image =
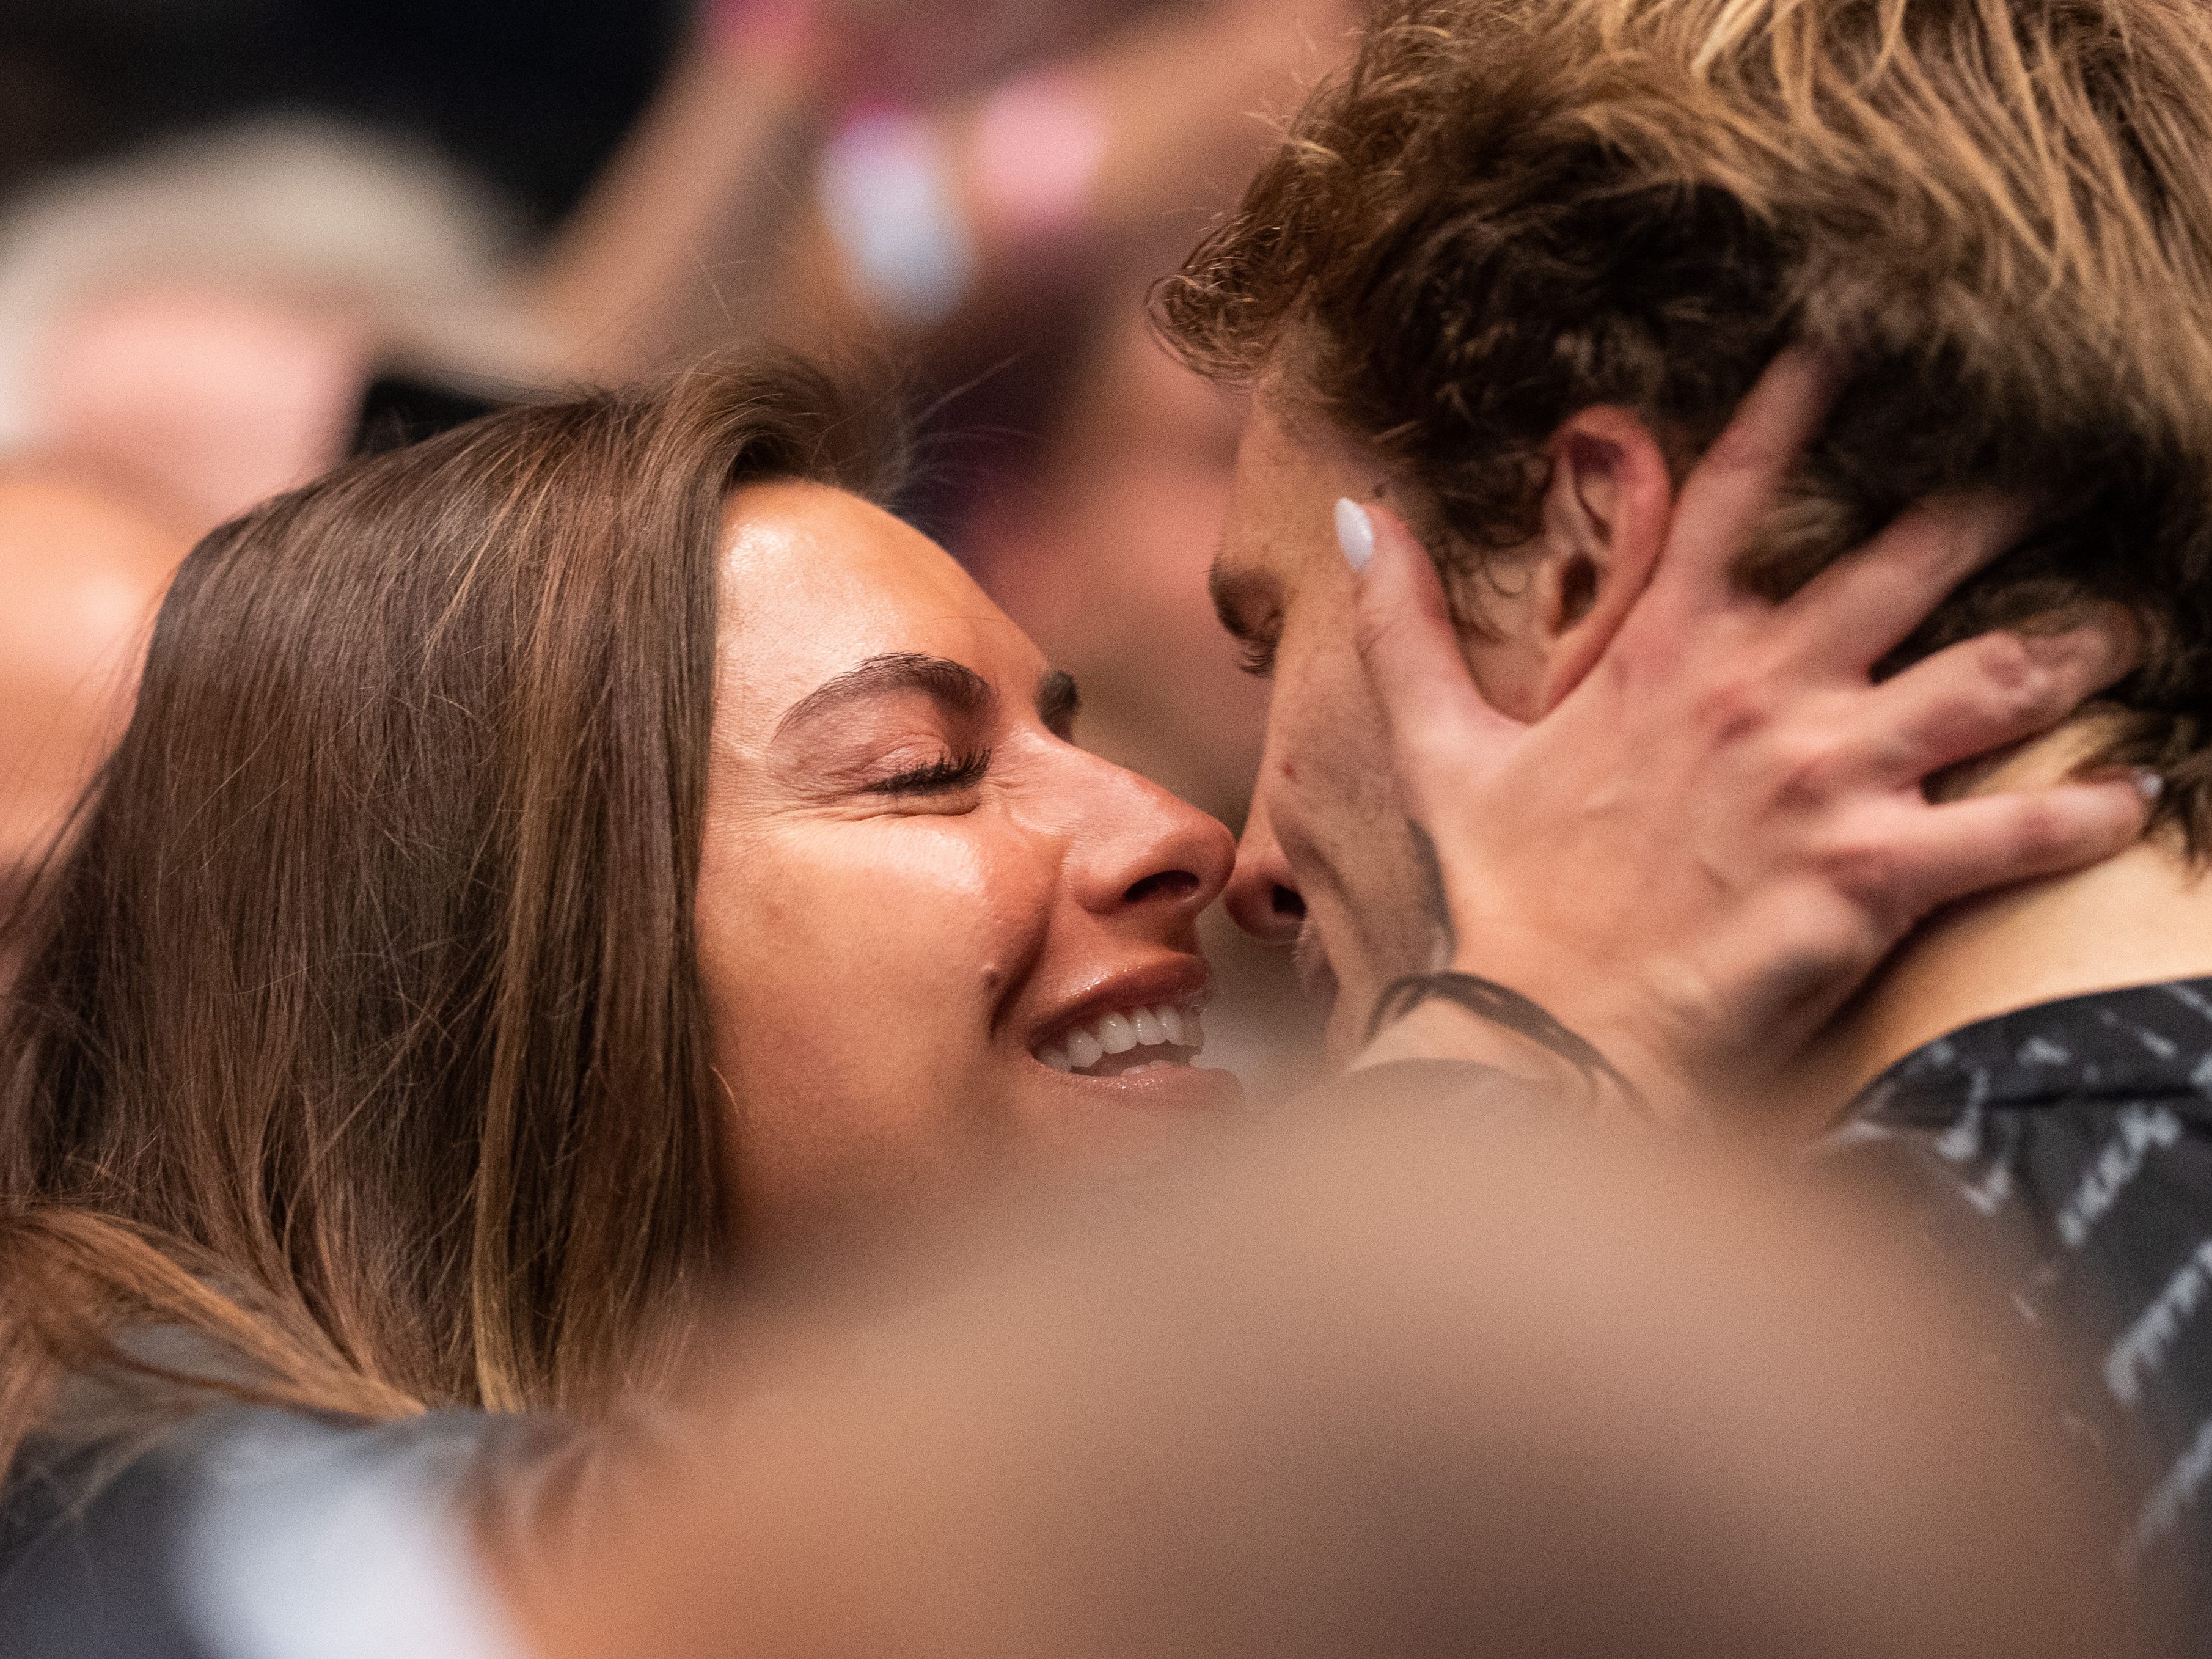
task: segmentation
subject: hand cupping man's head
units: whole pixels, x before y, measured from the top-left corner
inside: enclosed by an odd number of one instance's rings
[[[1155,295],[1155,316],[1173,347],[1206,374],[1258,389],[1238,501],[1217,585],[1224,615],[1277,672],[1276,709],[1239,911],[1281,929],[1305,908],[1346,988],[1419,963],[1430,947],[1417,839],[1400,833],[1379,727],[1348,638],[1352,611],[1328,516],[1335,495],[1383,499],[1407,514],[1447,575],[1474,678],[1500,710],[1527,720],[1549,708],[1598,658],[1663,551],[1674,492],[1782,345],[1809,336],[1848,362],[1834,410],[1736,569],[1749,591],[1788,595],[1917,501],[1966,491],[2029,494],[2044,509],[2038,529],[1942,606],[1899,654],[1900,663],[1993,627],[2054,628],[2113,602],[2140,617],[2150,645],[2084,763],[2154,765],[2169,780],[2163,818],[2197,847],[2212,823],[2212,763],[2194,715],[2212,646],[2205,380],[2212,373],[2212,194],[2197,160],[2212,143],[2212,26],[2197,9],[2153,0],[1892,8],[1717,7],[1706,0],[1411,1],[1368,32],[1356,63],[1317,91],[1234,213]]]

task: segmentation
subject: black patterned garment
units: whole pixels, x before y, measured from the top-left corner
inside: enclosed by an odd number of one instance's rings
[[[2056,1340],[2075,1407],[2065,1428],[2094,1441],[2118,1476],[2132,1516],[2112,1548],[2115,1569],[2161,1594],[2179,1594],[2212,1643],[2212,978],[2124,989],[2044,1004],[1968,1026],[1922,1048],[1890,1070],[1863,1095],[1828,1147],[1917,1195],[1942,1246],[1986,1255],[2016,1316]]]

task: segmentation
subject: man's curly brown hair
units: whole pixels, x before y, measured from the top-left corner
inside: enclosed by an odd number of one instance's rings
[[[1753,590],[1780,597],[1923,495],[1978,486],[2029,492],[2048,508],[2040,529],[1942,607],[1898,660],[1997,626],[2049,627],[2100,599],[2128,605],[2147,627],[2149,659],[2111,698],[2121,711],[2095,759],[2160,766],[2171,785],[2160,812],[2201,852],[2212,844],[2212,10],[2200,0],[1398,0],[1375,16],[1350,67],[1317,89],[1233,213],[1154,295],[1155,320],[1184,360],[1215,379],[1261,380],[1367,443],[1427,497],[1440,563],[1462,579],[1536,532],[1550,435],[1578,409],[1619,404],[1644,416],[1680,472],[1711,443],[1775,352],[1798,337],[1831,344],[1850,366],[1838,404],[1739,575]]]

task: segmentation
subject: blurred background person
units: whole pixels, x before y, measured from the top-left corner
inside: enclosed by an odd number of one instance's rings
[[[146,628],[172,568],[190,539],[173,519],[79,471],[57,464],[0,463],[0,915],[6,914],[123,726]],[[0,948],[0,980],[10,965]]]
[[[2124,1607],[2089,1536],[2104,1496],[2033,1423],[2047,1406],[2033,1363],[1914,1264],[1893,1221],[1705,1158],[1589,1158],[1579,1137],[1525,1136],[1369,1102],[1369,1111],[1269,1124],[1260,1139],[1164,1185],[1032,1231],[1001,1224],[951,1253],[915,1252],[891,1283],[924,1287],[926,1313],[854,1273],[788,1319],[763,1308],[692,1421],[639,1449],[626,1481],[549,1483],[535,1510],[494,1510],[477,1533],[514,1620],[545,1659],[626,1652],[672,1659],[757,1654],[1441,1659],[2112,1659],[2161,1651],[2160,1608]]]
[[[195,534],[324,471],[352,446],[367,386],[387,363],[452,374],[465,364],[512,365],[520,325],[497,296],[505,214],[437,157],[324,124],[290,119],[227,129],[70,176],[0,210],[0,452],[55,454],[111,478],[118,490],[154,496]]]

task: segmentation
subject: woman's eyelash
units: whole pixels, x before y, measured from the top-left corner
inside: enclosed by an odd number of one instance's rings
[[[959,757],[948,757],[881,781],[872,787],[872,793],[880,794],[922,795],[951,793],[975,787],[982,781],[991,764],[992,752],[983,749]]]

